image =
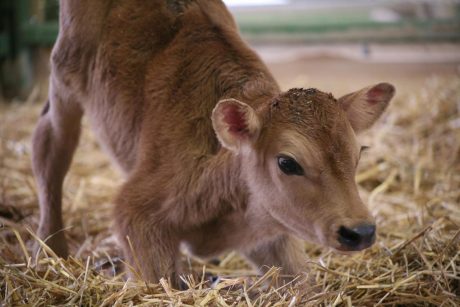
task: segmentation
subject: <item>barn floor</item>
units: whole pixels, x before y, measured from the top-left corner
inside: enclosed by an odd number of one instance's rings
[[[382,47],[371,48],[371,56],[362,54],[358,46],[338,50],[333,48],[301,50],[293,55],[291,47],[258,47],[283,88],[296,87],[314,87],[340,95],[380,81],[387,81],[396,84],[398,93],[387,113],[372,129],[361,136],[362,143],[370,146],[370,150],[363,155],[357,177],[361,194],[377,218],[379,233],[376,245],[366,251],[351,255],[339,255],[325,248],[306,243],[306,252],[310,257],[309,281],[302,280],[281,287],[274,284],[278,270],[274,269],[261,278],[256,277],[246,263],[234,253],[223,255],[219,264],[203,262],[184,255],[184,264],[220,277],[220,281],[212,286],[200,280],[188,280],[191,289],[184,291],[172,290],[166,280],[156,284],[125,282],[120,275],[113,276],[114,266],[120,263],[120,253],[110,232],[111,200],[122,179],[98,147],[89,129],[85,129],[73,164],[64,185],[64,217],[67,235],[73,257],[67,260],[55,258],[45,247],[39,258],[31,253],[38,216],[36,188],[30,169],[30,136],[46,95],[46,80],[38,83],[27,101],[0,105],[0,306],[47,306],[51,305],[110,306],[150,305],[199,306],[334,306],[405,305],[456,306],[460,304],[460,60],[435,51],[428,56],[419,50],[421,57],[407,56],[413,60],[403,62],[389,56],[391,52]]]

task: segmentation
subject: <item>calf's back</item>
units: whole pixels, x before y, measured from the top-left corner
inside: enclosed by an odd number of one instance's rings
[[[239,37],[232,17],[220,1],[115,1],[102,6],[90,3],[86,6],[63,1],[65,16],[61,16],[61,31],[52,56],[52,69],[57,82],[81,104],[104,148],[108,151],[125,173],[132,170],[139,155],[147,151],[150,159],[160,152],[169,156],[179,153],[192,152],[195,156],[215,153],[219,147],[209,116],[217,102],[224,98],[237,98],[257,104],[272,96],[279,89],[266,67]],[[90,27],[84,26],[88,18],[99,19]]]

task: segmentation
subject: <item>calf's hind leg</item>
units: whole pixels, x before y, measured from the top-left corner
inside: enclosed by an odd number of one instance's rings
[[[40,219],[38,231],[39,237],[46,242],[49,247],[59,256],[64,257],[68,257],[68,248],[63,231],[62,210],[62,187],[65,176],[69,168],[73,154],[78,143],[83,112],[80,106],[75,102],[62,99],[51,87],[49,99],[40,117],[32,139],[32,165],[38,188],[38,192],[40,211]]]

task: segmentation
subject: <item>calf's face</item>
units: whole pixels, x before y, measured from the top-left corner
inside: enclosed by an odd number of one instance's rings
[[[222,145],[240,157],[242,173],[250,191],[249,205],[254,206],[269,214],[279,223],[291,232],[303,239],[316,242],[343,251],[354,251],[369,247],[375,241],[375,223],[365,204],[360,199],[354,177],[362,149],[356,138],[355,134],[373,124],[383,112],[394,94],[394,87],[386,83],[380,83],[336,99],[331,95],[312,89],[293,89],[281,94],[256,111],[245,103],[232,99],[220,101],[212,113],[213,126]]]

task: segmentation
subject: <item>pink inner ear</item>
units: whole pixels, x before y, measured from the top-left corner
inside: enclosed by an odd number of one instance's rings
[[[369,103],[374,104],[378,103],[383,100],[382,99],[385,93],[384,90],[378,87],[373,87],[367,94],[367,99]]]
[[[377,85],[370,89],[367,93],[367,101],[372,104],[376,104],[380,102],[388,100],[389,96],[392,96],[394,92],[394,88],[391,85],[383,83]]]
[[[229,127],[229,131],[233,133],[242,134],[246,132],[247,130],[247,125],[245,119],[244,113],[242,112],[241,111],[239,107],[235,105],[227,105],[229,106],[225,106],[223,110],[224,120],[227,124]]]

